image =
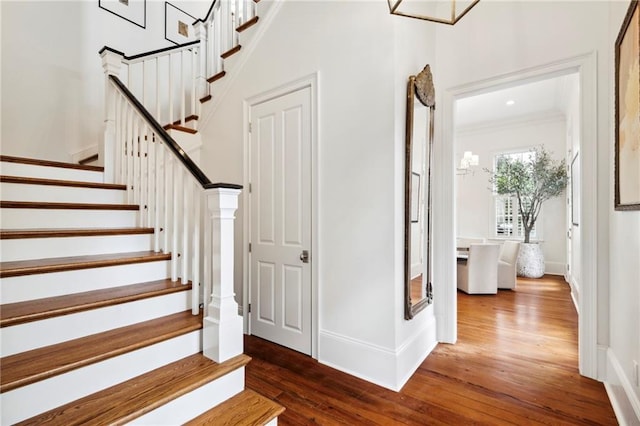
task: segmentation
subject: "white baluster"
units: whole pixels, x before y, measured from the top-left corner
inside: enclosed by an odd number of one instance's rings
[[[169,92],[168,94],[169,102],[168,100],[169,106],[169,124],[172,124],[174,121],[173,108],[174,110],[173,101],[173,80],[174,82],[173,75],[173,70],[172,59],[173,55],[168,55],[169,69],[169,75],[168,88]]]
[[[156,120],[161,124],[161,99],[160,82],[160,78],[159,74],[160,70],[159,62],[159,58],[155,58],[155,88],[156,110]]]
[[[164,232],[166,226],[163,220],[164,216],[164,212],[163,208],[164,204],[164,197],[165,191],[163,175],[161,172],[164,162],[164,148],[161,142],[159,140],[155,142],[155,173],[156,171],[155,180],[155,201],[154,246],[156,252],[160,251],[164,246],[161,246],[160,232]]]
[[[172,248],[170,245],[171,220],[172,208],[172,201],[171,192],[173,187],[172,180],[172,160],[171,155],[168,151],[168,148],[164,147],[164,175],[165,179],[164,188],[164,219],[163,223],[164,229],[164,240],[163,249],[164,253],[168,253],[172,252]]]
[[[123,136],[122,131],[123,127],[122,116],[122,111],[124,107],[124,97],[118,93],[116,101],[115,122],[115,142],[114,146],[115,150],[114,161],[114,179],[118,179],[117,182],[119,183],[123,182],[121,177],[122,163],[122,157],[121,153],[123,148]],[[115,89],[112,85],[112,90],[116,90]]]
[[[193,191],[193,216],[194,220],[193,231],[192,281],[192,314],[196,315],[199,313],[200,277],[200,226],[200,212],[201,206],[202,190],[196,184]]]
[[[140,154],[139,147],[141,134],[140,133],[140,118],[137,112],[133,112],[133,136],[131,146],[131,152],[133,167],[132,179],[133,193],[133,203],[138,204],[140,203],[140,199],[139,195],[140,191]]]
[[[183,49],[180,53],[180,123],[183,127],[185,124],[186,110],[185,101],[186,103],[185,79],[186,81],[185,62],[184,58],[185,52]]]
[[[204,282],[205,287],[211,285],[211,300],[205,300],[209,305],[207,315],[204,319],[203,346],[203,352],[205,356],[217,362],[222,362],[243,352],[243,330],[242,319],[238,314],[238,306],[234,298],[233,286],[234,260],[234,218],[238,203],[239,190],[222,188],[205,190],[207,201],[207,216],[205,220],[210,223],[209,228],[210,232],[204,237],[211,240],[211,252],[206,252],[205,262],[211,263],[212,277],[212,282]]]
[[[191,75],[190,79],[191,83],[191,110],[190,114],[198,116],[200,115],[196,108],[197,102],[196,104],[197,99],[196,84],[198,77],[198,66],[199,64],[197,60],[198,58],[199,47],[194,47],[191,53],[191,60],[192,58],[191,67]]]
[[[125,145],[126,146],[127,164],[126,178],[127,188],[127,203],[130,204],[133,202],[133,149],[132,147],[134,135],[133,132],[133,108],[129,105],[128,109],[127,118],[127,137]]]
[[[172,235],[171,250],[172,254],[171,267],[171,280],[175,282],[178,277],[178,265],[179,247],[178,242],[179,234],[178,236],[179,226],[179,214],[181,210],[179,207],[179,199],[181,198],[182,188],[182,170],[179,166],[179,162],[177,159],[173,161],[173,179],[172,216]]]
[[[180,201],[182,205],[182,257],[181,262],[182,280],[182,284],[187,284],[190,278],[189,269],[189,238],[190,234],[189,229],[189,215],[190,205],[189,207],[190,200],[189,198],[190,192],[187,188],[191,188],[191,183],[184,178],[189,176],[185,176],[185,171],[184,167],[181,167],[181,188],[183,188]]]

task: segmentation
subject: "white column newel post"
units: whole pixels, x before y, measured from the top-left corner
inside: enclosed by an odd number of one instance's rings
[[[119,77],[121,65],[124,57],[123,53],[115,51],[105,47],[100,52],[105,78],[105,107],[104,136],[99,151],[99,155],[102,159],[104,170],[104,178],[105,182],[114,183],[116,178],[115,164],[116,135],[115,118],[116,120],[116,93],[109,81],[109,75],[113,75]]]
[[[196,39],[199,40],[199,70],[197,74],[196,89],[197,87],[198,98],[201,99],[208,95],[207,68],[207,58],[208,54],[207,45],[207,25],[198,19],[194,26]]]
[[[210,239],[210,253],[205,253],[205,262],[210,262],[211,282],[203,284],[211,286],[211,301],[205,301],[208,305],[207,315],[204,319],[203,352],[205,356],[217,362],[222,362],[242,353],[243,349],[243,320],[238,314],[238,305],[234,298],[234,224],[235,214],[238,204],[239,189],[224,188],[206,189],[205,194],[207,205],[207,215],[205,219],[209,221],[209,234],[204,237]]]

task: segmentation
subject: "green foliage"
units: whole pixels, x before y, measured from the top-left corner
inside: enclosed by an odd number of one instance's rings
[[[489,171],[492,175],[489,180],[497,194],[514,196],[518,199],[519,211],[525,233],[524,243],[530,242],[530,234],[538,217],[543,202],[560,195],[566,187],[568,179],[565,160],[558,161],[552,160],[550,153],[541,145],[524,160],[516,159],[506,156],[498,159],[495,172]]]

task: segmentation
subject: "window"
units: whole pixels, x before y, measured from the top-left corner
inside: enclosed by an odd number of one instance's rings
[[[513,239],[517,239],[524,238],[524,229],[521,218],[519,214],[519,207],[517,197],[514,196],[500,195],[494,192],[494,201],[493,205],[494,209],[493,215],[494,229],[494,237],[498,238]],[[529,161],[536,152],[532,150],[527,151],[498,153],[494,158],[494,171],[502,159],[508,158],[514,160]],[[539,239],[540,235],[535,225],[530,234],[531,239]],[[538,221],[541,219],[542,213],[538,216]],[[525,203],[529,203],[527,199]]]

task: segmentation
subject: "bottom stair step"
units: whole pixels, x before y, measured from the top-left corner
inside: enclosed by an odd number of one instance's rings
[[[284,407],[251,390],[247,389],[226,401],[185,424],[185,426],[212,425],[239,426],[251,426],[264,425],[276,418],[285,411]]]
[[[243,354],[219,364],[205,357],[200,353],[182,359],[132,379],[18,423],[18,425],[37,425],[45,423],[53,425],[108,425],[128,423],[160,407],[240,368],[244,368],[251,358]]]

